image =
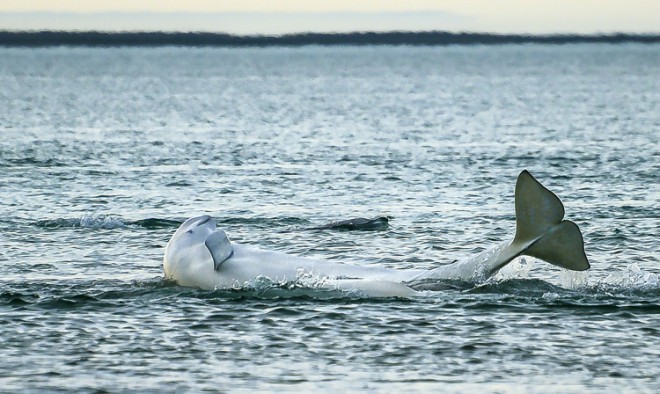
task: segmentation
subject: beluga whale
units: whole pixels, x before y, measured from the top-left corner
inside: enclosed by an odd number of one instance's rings
[[[568,270],[583,271],[590,268],[584,249],[583,237],[577,225],[571,221],[564,219],[564,207],[559,198],[536,180],[526,169],[519,174],[515,188],[515,203],[516,225],[513,237],[475,255],[430,270],[416,269],[394,269],[370,265],[354,265],[313,258],[296,256],[276,251],[262,249],[230,241],[225,231],[216,227],[216,220],[208,215],[193,217],[181,224],[169,241],[165,249],[163,263],[165,278],[171,280],[182,286],[211,290],[241,288],[260,278],[267,278],[277,283],[295,282],[303,274],[319,277],[323,288],[361,292],[369,296],[413,296],[421,293],[414,289],[416,284],[434,280],[454,280],[478,283],[489,278],[520,255],[531,256]]]

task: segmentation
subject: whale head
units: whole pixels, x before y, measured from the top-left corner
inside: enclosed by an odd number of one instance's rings
[[[185,286],[199,285],[200,281],[209,280],[215,276],[214,270],[219,269],[220,265],[233,254],[233,249],[224,231],[216,229],[216,220],[207,214],[187,219],[175,232],[166,246],[163,261],[163,267],[166,278],[175,280],[179,284]]]
[[[193,217],[188,219],[183,223],[180,226],[172,237],[169,243],[176,242],[180,242],[186,244],[194,244],[202,242],[203,243],[206,239],[216,228],[216,220],[208,215],[203,215],[201,216]]]

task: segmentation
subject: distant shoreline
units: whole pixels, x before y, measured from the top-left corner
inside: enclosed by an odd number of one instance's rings
[[[454,33],[441,31],[411,32],[400,31],[388,32],[316,33],[302,33],[279,35],[237,35],[222,33],[200,32],[115,32],[93,31],[0,31],[0,46],[9,47],[41,47],[64,46],[105,47],[128,46],[133,47],[183,46],[204,47],[270,47],[274,46],[293,47],[312,45],[330,46],[401,45],[424,46],[473,45],[534,44],[554,44],[595,43],[618,44],[625,43],[660,44],[660,34],[636,34],[624,33],[591,35],[579,34],[563,34],[541,35],[474,33]]]

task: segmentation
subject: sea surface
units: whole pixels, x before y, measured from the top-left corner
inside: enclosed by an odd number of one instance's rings
[[[154,48],[0,48],[0,392],[261,392],[654,393],[660,386],[660,45],[575,44],[448,47]],[[484,283],[447,283],[413,298],[370,298],[360,293],[316,289],[309,277],[283,284],[261,279],[232,290],[205,291],[180,287],[163,279],[162,258],[166,242],[185,218],[206,213],[214,216],[234,242],[345,263],[406,269],[435,267],[469,256],[513,236],[515,225],[513,190],[518,173],[526,169],[564,201],[567,217],[581,227],[592,269],[585,273],[571,273],[531,258],[521,258]],[[389,223],[371,228],[316,228],[332,221],[386,217]]]

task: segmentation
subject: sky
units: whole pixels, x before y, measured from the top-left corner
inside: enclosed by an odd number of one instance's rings
[[[121,30],[214,31],[238,34],[278,34],[310,31],[325,32],[333,31],[436,30],[505,33],[611,33],[615,32],[660,33],[660,0],[386,0],[340,0],[328,1],[306,0],[120,0],[107,1],[63,0],[0,0],[0,30],[94,30],[117,31]]]

